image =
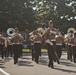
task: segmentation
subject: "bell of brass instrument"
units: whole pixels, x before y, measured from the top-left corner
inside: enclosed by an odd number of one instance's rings
[[[11,37],[15,35],[15,29],[13,28],[8,28],[7,31],[7,35]]]
[[[70,28],[67,30],[67,34],[70,33],[74,33],[75,29],[74,28]]]
[[[42,28],[38,28],[37,31],[40,35],[41,37],[45,34],[45,30]]]
[[[67,43],[71,43],[72,40],[71,40],[74,36],[75,29],[73,28],[69,28],[67,31],[67,35],[66,33],[64,37],[65,41],[67,41]]]

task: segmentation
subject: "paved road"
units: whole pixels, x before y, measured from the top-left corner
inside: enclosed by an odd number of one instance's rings
[[[60,60],[61,63],[60,64],[54,63],[54,67],[56,68],[52,69],[47,66],[48,64],[48,59],[47,54],[42,54],[42,55],[39,60],[39,64],[37,64],[33,61],[31,59],[31,55],[29,54],[24,54],[24,56],[23,57],[19,59],[18,64],[14,65],[13,63],[13,59],[11,58],[6,59],[4,63],[0,63],[0,75],[76,75],[76,64],[72,62],[71,63],[68,59],[67,61],[67,57],[66,52],[63,52],[62,56]]]

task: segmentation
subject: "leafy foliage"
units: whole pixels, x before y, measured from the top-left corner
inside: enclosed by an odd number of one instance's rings
[[[57,27],[63,32],[66,32],[69,27],[74,27],[75,29],[76,25],[76,20],[75,22],[76,18],[76,0],[0,0],[0,30],[2,30],[6,31],[9,27],[13,27],[17,26],[19,29],[23,31],[27,26],[30,30],[33,30],[41,26],[46,26],[48,21],[51,19],[55,22],[54,23],[56,26]]]

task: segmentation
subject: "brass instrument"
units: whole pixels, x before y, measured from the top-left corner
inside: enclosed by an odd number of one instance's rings
[[[38,28],[37,31],[40,35],[41,37],[45,34],[45,30],[42,28]]]
[[[53,43],[55,40],[55,35],[58,33],[56,31],[51,29],[50,31],[49,27],[46,31],[45,36],[45,42],[51,45],[53,45],[52,41]]]
[[[66,33],[64,37],[65,43],[67,40],[67,44],[71,44],[72,43],[72,39],[74,36],[75,29],[73,28],[69,28],[67,31],[67,35]]]
[[[23,37],[21,36],[21,34],[15,32],[15,29],[14,28],[10,28],[7,30],[7,33],[9,37],[8,38],[7,40],[10,45],[11,42],[14,42],[16,43],[19,42],[19,40],[23,40]],[[18,40],[18,39],[20,39]],[[13,41],[12,40],[13,40]]]
[[[41,43],[43,35],[45,34],[45,30],[42,28],[37,28],[37,29],[33,31],[30,33],[29,32],[30,37],[29,38],[30,42],[34,43],[39,42],[37,43]]]
[[[15,35],[15,29],[13,28],[8,28],[7,31],[7,35],[11,37]]]
[[[74,33],[75,29],[74,28],[70,28],[67,30],[67,34],[70,33]]]

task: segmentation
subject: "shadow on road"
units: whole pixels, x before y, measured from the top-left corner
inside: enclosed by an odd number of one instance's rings
[[[46,67],[48,63],[48,59],[45,57],[41,57],[39,60],[39,64],[42,65],[46,65]]]
[[[29,60],[31,58],[25,57],[20,58],[23,60],[27,60],[25,59]]]
[[[76,67],[76,66],[73,62],[73,64],[70,62],[61,61],[61,65],[65,65],[71,67],[69,66],[75,67]]]
[[[32,66],[30,61],[24,61],[20,60],[18,63],[18,66],[24,66],[33,67],[34,66],[33,64]]]
[[[54,68],[55,70],[59,70],[65,72],[67,72],[72,73],[70,72],[75,73],[76,73],[76,71],[64,69],[58,68]]]
[[[0,63],[0,68],[5,68],[4,64],[2,63]]]

